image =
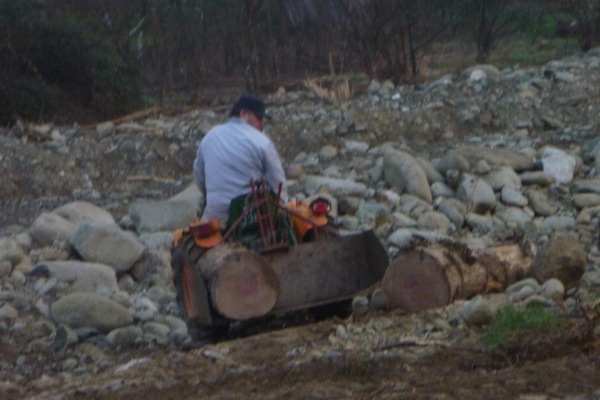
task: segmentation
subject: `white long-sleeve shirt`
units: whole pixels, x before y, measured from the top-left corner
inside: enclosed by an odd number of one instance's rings
[[[281,184],[281,201],[286,204],[288,200],[286,179],[280,158],[272,141],[263,133],[253,127],[244,120],[237,117],[231,117],[228,122],[213,128],[206,134],[199,145],[193,167],[196,184],[205,195],[206,203],[201,220],[221,219],[224,227],[227,221],[230,203],[232,199],[251,191],[250,183],[264,178],[273,192],[277,193]]]

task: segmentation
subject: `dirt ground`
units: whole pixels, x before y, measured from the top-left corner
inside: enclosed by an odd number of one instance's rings
[[[349,324],[349,320],[334,318],[315,323],[205,345],[191,350],[147,348],[99,352],[97,347],[87,353],[80,346],[59,354],[18,352],[19,346],[0,345],[0,393],[2,398],[59,399],[207,399],[521,399],[600,399],[600,340],[591,333],[592,324],[582,319],[570,319],[567,325],[552,331],[513,338],[493,351],[481,345],[480,332],[472,332],[454,340],[422,340],[410,336],[410,332],[388,331],[388,336],[397,338],[370,348],[350,345],[331,351],[331,337],[339,325]],[[353,322],[354,326],[363,328],[379,318],[391,318],[387,315]],[[67,365],[72,358],[89,367],[67,371]],[[396,322],[409,316],[391,315]]]

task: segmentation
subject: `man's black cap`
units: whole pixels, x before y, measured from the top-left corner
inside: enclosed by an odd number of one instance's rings
[[[246,110],[255,114],[258,118],[263,119],[271,119],[271,116],[266,113],[264,102],[259,98],[255,96],[249,95],[242,95],[234,105],[232,109],[238,111],[242,110]]]

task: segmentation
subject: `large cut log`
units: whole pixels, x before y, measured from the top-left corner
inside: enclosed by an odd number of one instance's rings
[[[532,274],[531,267],[535,254],[535,247],[530,243],[501,243],[485,246],[477,246],[448,241],[427,245],[423,245],[399,252],[389,265],[382,280],[381,285],[391,307],[403,309],[411,312],[448,305],[458,299],[467,299],[479,294],[502,290],[511,284]]]
[[[278,278],[262,256],[243,247],[233,245],[223,244],[209,250],[197,261],[197,266],[206,282],[209,296],[213,307],[219,314],[230,319],[243,320],[266,315],[273,307],[279,295],[280,290]]]

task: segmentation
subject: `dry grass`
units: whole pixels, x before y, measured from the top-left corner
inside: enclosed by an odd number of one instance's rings
[[[344,101],[349,99],[353,94],[347,79],[334,79],[330,82],[320,81],[314,78],[308,78],[303,81],[304,86],[320,98],[333,102],[338,101]]]

